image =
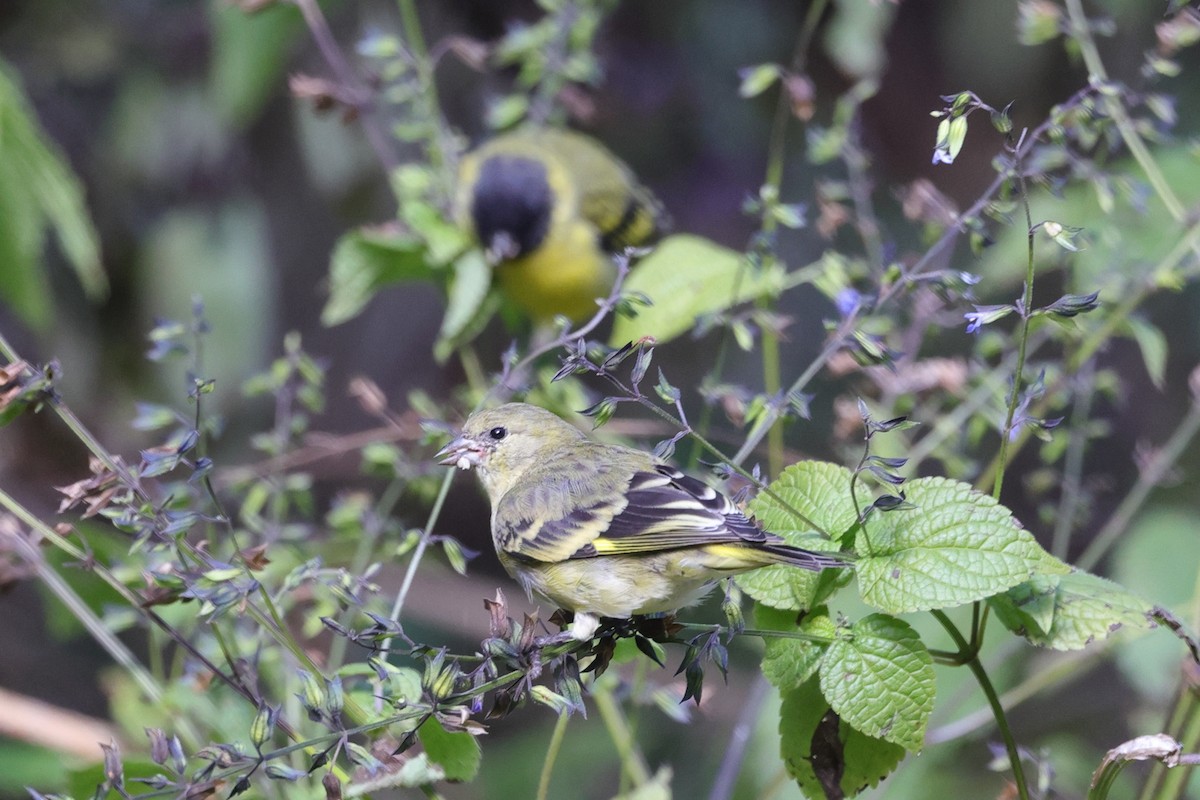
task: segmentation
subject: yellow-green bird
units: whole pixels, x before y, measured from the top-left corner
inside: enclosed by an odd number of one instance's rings
[[[492,264],[502,291],[535,321],[547,321],[560,314],[579,322],[597,312],[596,298],[607,298],[617,274],[610,253],[645,243],[666,223],[661,205],[620,160],[595,140],[580,134],[561,130],[529,130],[498,136],[465,156],[460,163],[455,217],[476,237]]]
[[[475,469],[491,501],[493,541],[501,564],[529,593],[540,595],[576,614],[572,633],[578,639],[590,639],[603,617],[624,618],[636,615],[673,611],[698,601],[723,577],[772,564],[787,564],[811,570],[848,566],[836,555],[799,549],[761,528],[724,495],[639,450],[596,442],[554,414],[533,405],[514,403],[473,414],[465,423],[461,434],[437,454],[441,464]]]

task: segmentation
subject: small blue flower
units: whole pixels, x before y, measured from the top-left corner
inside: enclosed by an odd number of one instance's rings
[[[861,304],[862,300],[861,294],[856,290],[852,288],[846,288],[839,291],[835,299],[835,304],[842,317],[847,317],[856,311]]]
[[[1016,310],[1012,305],[992,305],[988,306],[974,305],[974,312],[968,312],[963,315],[968,320],[967,333],[976,333],[984,325],[1000,319]]]

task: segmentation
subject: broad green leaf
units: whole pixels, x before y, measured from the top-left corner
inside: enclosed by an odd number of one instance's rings
[[[1076,571],[1066,575],[1041,576],[1015,587],[990,601],[998,617],[1009,629],[1025,637],[1033,644],[1058,650],[1078,650],[1124,627],[1148,629],[1157,626],[1150,616],[1152,605],[1113,582],[1082,571]]]
[[[473,781],[478,772],[482,757],[480,748],[475,736],[466,732],[447,732],[436,718],[430,718],[419,730],[418,736],[430,760],[443,769],[447,780],[466,782]]]
[[[651,335],[661,343],[672,339],[689,330],[700,316],[717,312],[757,297],[776,293],[782,289],[783,272],[778,269],[754,270],[742,254],[694,235],[674,235],[663,240],[653,251],[634,266],[624,286],[625,293],[639,292],[649,297],[653,305],[639,309],[636,317],[617,316],[609,342],[615,347]]]
[[[491,317],[496,308],[496,304],[488,301],[492,278],[492,269],[487,263],[481,251],[474,247],[465,253],[454,264],[453,275],[448,292],[447,306],[435,347],[435,357],[440,361],[448,357],[459,344],[479,331]]]
[[[670,785],[673,773],[670,767],[662,766],[650,780],[631,790],[614,797],[613,800],[671,800],[672,795]]]
[[[835,541],[816,537],[817,531],[803,519],[835,537],[849,529],[857,518],[849,489],[851,474],[846,468],[826,462],[806,461],[790,465],[769,487],[769,492],[762,492],[750,503],[749,510],[767,529],[783,537],[792,545],[812,550],[837,550]],[[736,580],[739,587],[758,602],[777,608],[800,610],[808,609],[816,599],[820,574],[788,566],[770,566],[739,575]]]
[[[0,62],[0,231],[0,294],[26,322],[36,326],[47,324],[52,306],[48,283],[42,270],[41,253],[47,228],[54,230],[63,253],[90,297],[97,300],[108,293],[107,279],[101,266],[98,236],[86,211],[83,188],[45,132],[41,130],[12,73],[4,63]]]
[[[892,772],[904,757],[905,751],[903,747],[863,733],[839,718],[822,695],[815,677],[794,689],[783,693],[779,724],[781,756],[789,773],[806,796],[814,799],[828,797],[824,784],[834,784],[846,796],[854,796],[869,786],[875,786]]]
[[[427,262],[424,246],[416,237],[397,232],[363,229],[358,229],[341,236],[332,254],[329,278],[330,296],[322,312],[322,323],[328,326],[338,325],[355,317],[382,288],[390,284],[405,281],[431,280],[434,273]]]
[[[861,552],[855,568],[864,601],[882,611],[900,613],[956,606],[990,597],[1040,574],[1064,574],[1071,569],[1047,553],[1026,530],[1019,527],[1008,509],[964,483],[936,477],[913,480],[905,485],[906,497],[916,508],[874,513],[856,539]]]
[[[799,686],[815,674],[830,645],[826,642],[811,641],[791,638],[770,637],[765,640],[765,650],[762,663],[762,672],[769,682],[782,692],[787,692]],[[837,627],[823,608],[805,616],[799,627],[801,633],[823,637],[831,641],[835,638]],[[761,615],[756,612],[756,621],[761,620]],[[792,624],[787,630],[796,630]]]
[[[881,614],[873,614],[858,621],[829,647],[819,669],[821,691],[832,707],[846,723],[868,735],[884,739],[912,751],[919,751],[923,745],[926,726],[933,707],[935,691],[935,680],[931,657],[915,630],[899,619]]]

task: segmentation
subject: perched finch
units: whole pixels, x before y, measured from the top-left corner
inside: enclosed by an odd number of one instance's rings
[[[491,501],[493,542],[501,564],[530,594],[536,593],[576,614],[572,634],[585,641],[594,635],[601,617],[618,618],[672,611],[699,601],[721,578],[767,565],[786,564],[812,570],[847,566],[847,562],[833,555],[799,549],[759,527],[720,492],[639,450],[592,441],[582,432],[545,409],[516,402],[471,415],[460,434],[437,455],[441,464],[476,470]]]

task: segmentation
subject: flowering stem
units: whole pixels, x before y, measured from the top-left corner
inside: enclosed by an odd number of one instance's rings
[[[1007,453],[1014,419],[1020,395],[1023,371],[1026,362],[1032,312],[1034,273],[1034,241],[1035,231],[1032,221],[1026,182],[1018,144],[1014,152],[1014,167],[1018,181],[1022,205],[1027,224],[1027,267],[1021,311],[1022,322],[1019,337],[1019,346],[1017,360],[1014,370],[1005,423],[1001,430],[1001,438],[992,493],[994,499],[999,500],[1007,462]]]

